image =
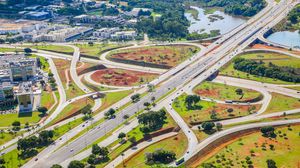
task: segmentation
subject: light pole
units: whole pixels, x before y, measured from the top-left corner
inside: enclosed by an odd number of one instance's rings
[[[122,159],[123,168],[127,167],[126,166],[124,162],[124,153],[121,153]]]

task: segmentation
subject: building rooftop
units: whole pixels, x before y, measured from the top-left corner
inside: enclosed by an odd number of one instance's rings
[[[17,92],[17,95],[30,94],[31,94],[33,90],[32,87],[32,82],[23,82],[19,84]]]
[[[13,54],[8,54],[6,55],[0,56],[0,69],[6,69],[13,66],[15,67],[17,66],[21,67],[24,66],[31,65],[35,64],[36,60],[35,58],[31,58],[24,56],[26,55],[20,54],[19,55]]]

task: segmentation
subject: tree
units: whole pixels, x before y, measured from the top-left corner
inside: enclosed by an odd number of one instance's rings
[[[148,92],[154,92],[155,90],[155,86],[153,84],[149,84],[147,85],[148,89]]]
[[[53,130],[44,130],[40,132],[38,137],[39,141],[39,144],[42,145],[46,145],[52,142],[53,141],[52,139],[54,135],[54,134]]]
[[[83,168],[86,166],[84,164],[77,160],[74,160],[69,163],[68,168]]]
[[[204,131],[208,131],[208,132],[212,130],[215,126],[215,124],[216,123],[212,122],[207,121],[209,122],[204,122],[201,124],[201,128],[202,127]]]
[[[235,90],[236,94],[239,95],[243,95],[243,90],[239,88]]]
[[[21,125],[22,124],[18,121],[14,121],[12,124],[12,126],[16,127],[20,127]]]
[[[28,54],[32,53],[32,50],[29,48],[25,48],[24,51],[27,55]]]
[[[276,163],[274,160],[270,159],[269,159],[265,162],[267,162],[267,167],[270,168],[277,168]]]
[[[228,107],[227,112],[231,114],[234,110],[232,109],[234,108],[229,108]]]
[[[3,164],[5,164],[6,163],[4,159],[2,158],[0,158],[0,165]]]
[[[47,108],[42,106],[43,107],[38,107],[38,109],[37,110],[42,113],[44,114],[49,110]]]
[[[185,102],[186,104],[188,109],[192,109],[201,99],[200,100],[200,96],[194,95],[189,95],[185,98]]]
[[[87,120],[92,118],[92,106],[89,104],[87,105],[83,108],[80,110],[82,114],[84,114],[83,120]]]
[[[121,139],[125,138],[126,136],[126,134],[122,132],[120,134],[119,132],[118,138]]]
[[[166,118],[167,120],[166,113],[164,110],[159,110],[161,111],[151,111],[146,113],[142,113],[142,114],[138,116],[138,120],[139,124],[143,124],[143,127],[140,128],[142,132],[147,133],[156,130],[160,129],[165,123]]]
[[[94,44],[94,43],[90,41],[91,42],[88,42],[89,47],[90,46],[93,46]]]
[[[155,164],[168,164],[175,160],[176,160],[176,154],[172,151],[168,151],[160,149],[161,150],[157,150],[152,153],[147,153],[146,156],[146,164],[150,165]]]
[[[62,166],[58,164],[55,164],[50,167],[52,168],[64,168]]]
[[[140,94],[134,94],[136,95],[132,95],[131,98],[132,102],[135,103],[139,101],[140,99]]]
[[[129,141],[129,143],[130,141],[132,145],[136,145],[137,142],[135,137],[132,137],[128,139]]]
[[[276,135],[274,131],[275,131],[275,128],[271,126],[265,126],[267,127],[263,127],[262,126],[261,131],[263,135],[263,136],[267,137],[271,137],[272,138],[276,137]]]
[[[221,131],[223,126],[221,123],[217,123],[216,125],[216,129],[219,131]]]
[[[101,159],[102,158],[103,159],[108,158],[108,152],[109,154],[108,148],[104,147],[100,147],[99,155]]]
[[[99,154],[101,149],[97,144],[93,144],[92,149],[92,154],[98,155]]]
[[[21,128],[20,129],[21,123],[18,121],[14,121],[12,124],[14,132],[15,131],[19,131]]]
[[[97,156],[95,154],[91,154],[91,156],[90,154],[87,160],[87,163],[92,164],[90,165],[96,164]]]
[[[117,112],[112,108],[111,108],[104,114],[106,118],[110,118],[109,119],[114,117],[114,114]]]
[[[54,75],[52,72],[49,72],[48,75],[48,77],[52,78]]]
[[[151,99],[152,102],[153,104],[156,99],[153,95],[153,97],[151,97]]]
[[[149,107],[151,104],[149,102],[145,102],[143,105],[147,108],[145,109],[149,109]]]
[[[101,159],[105,159],[108,158],[108,154],[109,152],[107,148],[105,147],[100,147],[96,144],[95,143],[92,147],[92,154],[96,155],[96,156],[98,155]]]
[[[87,105],[83,108],[81,109],[81,113],[85,115],[87,114],[91,114],[92,112],[92,106],[89,104]]]

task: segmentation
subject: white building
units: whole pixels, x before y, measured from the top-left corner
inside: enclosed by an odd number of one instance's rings
[[[111,36],[112,39],[117,40],[123,40],[121,39],[127,40],[134,39],[137,35],[136,31],[119,31],[121,32],[117,32],[112,35]]]
[[[66,28],[57,30],[51,31],[50,32],[37,35],[32,38],[32,41],[43,41],[60,42],[67,42],[75,40],[81,37],[82,36],[92,33],[93,29],[88,27],[70,27]]]
[[[103,39],[107,39],[111,37],[111,35],[120,30],[117,26],[116,28],[105,28],[99,29],[93,32],[93,36],[96,37]]]
[[[22,82],[24,83],[20,83],[16,94],[18,102],[19,107],[19,111],[20,113],[25,112],[32,112],[33,110],[34,96],[32,87],[32,83],[30,82]]]

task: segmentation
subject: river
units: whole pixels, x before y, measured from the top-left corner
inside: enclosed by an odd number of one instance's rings
[[[194,6],[190,7],[198,11],[198,18],[196,19],[189,13],[185,13],[186,18],[191,22],[189,29],[188,29],[190,33],[195,32],[200,33],[198,34],[205,33],[210,33],[211,30],[220,30],[220,33],[223,34],[227,33],[247,21],[247,19],[238,17],[235,17],[227,14],[222,11],[218,10],[215,11],[211,14],[205,14],[205,9]]]
[[[295,32],[289,31],[282,31],[280,32],[276,32],[268,36],[268,37],[266,38],[272,42],[283,45],[290,47],[296,48],[300,48],[300,36],[299,31],[293,31]]]

